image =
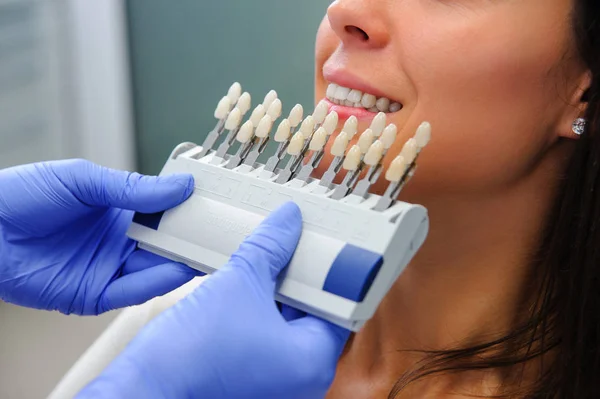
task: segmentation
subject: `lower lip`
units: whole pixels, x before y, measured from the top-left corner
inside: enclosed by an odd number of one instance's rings
[[[367,110],[367,109],[355,107],[351,107],[340,105],[335,104],[327,99],[323,99],[329,106],[329,112],[334,111],[337,113],[340,120],[345,120],[354,115],[359,121],[371,120],[378,114]]]

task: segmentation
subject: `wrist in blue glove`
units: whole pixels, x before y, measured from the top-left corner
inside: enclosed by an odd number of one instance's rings
[[[193,278],[198,273],[187,267],[137,249],[135,243],[125,236],[134,210],[149,213],[161,211],[175,206],[187,199],[193,189],[193,178],[187,175],[177,175],[166,177],[152,177],[108,169],[83,160],[70,160],[33,164],[0,170],[0,299],[19,305],[48,310],[57,310],[66,314],[94,315],[117,308],[143,303],[153,297],[167,293]]]
[[[289,262],[301,234],[301,215],[296,205],[289,203],[268,217],[244,242],[226,265],[201,284],[193,293],[152,321],[98,379],[93,382],[80,393],[79,399],[100,398],[150,398],[154,399],[201,398],[219,399],[252,398],[269,399],[322,398],[326,393],[334,377],[337,362],[348,336],[348,331],[312,316],[300,316],[287,307],[286,314],[297,315],[286,320],[275,304],[274,297],[277,277]]]

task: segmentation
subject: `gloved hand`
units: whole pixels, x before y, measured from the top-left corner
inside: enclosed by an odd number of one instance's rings
[[[301,233],[301,215],[296,205],[289,203],[270,215],[243,243],[227,264],[202,283],[192,294],[150,322],[101,376],[79,393],[78,399],[103,398],[123,398],[172,399],[183,398],[220,399],[253,398],[268,399],[323,398],[333,379],[337,362],[349,334],[346,330],[314,317],[306,316],[286,320],[275,305],[274,296],[277,275],[289,262]],[[294,314],[288,307],[285,313]]]
[[[189,268],[137,249],[134,242],[125,235],[133,213],[124,209],[151,213],[171,208],[184,201],[192,193],[193,181],[191,176],[148,177],[137,174],[107,169],[83,160],[71,160],[26,165],[0,170],[0,300],[39,309],[55,310],[68,314],[94,315],[117,308],[143,303],[151,298],[168,292],[193,278],[196,272]]]

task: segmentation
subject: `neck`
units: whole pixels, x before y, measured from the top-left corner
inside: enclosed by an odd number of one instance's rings
[[[556,159],[542,163],[537,170],[509,189],[468,199],[438,196],[434,201],[413,201],[425,205],[429,211],[431,227],[427,241],[388,294],[375,315],[349,343],[341,364],[362,365],[364,371],[354,370],[365,377],[372,376],[379,379],[384,375],[397,377],[413,367],[422,356],[413,350],[447,350],[483,343],[505,335],[524,315],[530,299],[527,295],[533,292],[529,266],[557,191],[559,170],[550,166],[560,164]]]

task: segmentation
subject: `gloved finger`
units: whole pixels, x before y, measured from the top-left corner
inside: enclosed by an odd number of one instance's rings
[[[141,175],[137,173],[122,171],[106,168],[84,160],[73,160],[49,164],[61,181],[73,194],[80,201],[91,206],[114,207],[148,213],[157,212],[172,208],[187,199],[193,190],[194,183],[191,175],[181,174],[158,177]],[[75,168],[73,163],[79,163]]]
[[[306,316],[306,313],[285,304],[281,304],[281,310],[280,312],[282,316],[285,320],[289,322]]]
[[[108,311],[120,308],[137,305],[144,303],[152,298],[166,294],[186,283],[196,276],[193,269],[178,263],[165,263],[123,276],[115,280],[108,286],[99,300],[98,307],[98,313],[102,313]]]
[[[148,268],[167,263],[171,263],[172,261],[163,257],[141,249],[137,249],[128,257],[122,269],[122,275],[126,275],[144,270]],[[206,274],[195,269],[189,268],[191,273],[193,273],[197,276],[202,276]],[[182,264],[181,264],[182,267],[188,267]]]
[[[279,273],[287,266],[295,250],[301,234],[302,224],[302,218],[300,210],[297,205],[292,202],[288,202],[269,215],[244,241],[232,256],[229,264],[233,267],[243,267],[259,276],[269,287],[273,286]]]
[[[289,325],[299,332],[298,337],[304,340],[308,337],[307,341],[310,348],[312,348],[336,360],[341,356],[342,352],[351,333],[350,331],[346,329],[311,315],[306,316],[289,322]]]

